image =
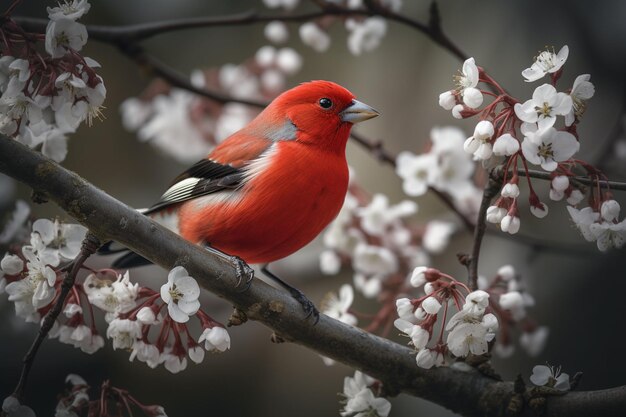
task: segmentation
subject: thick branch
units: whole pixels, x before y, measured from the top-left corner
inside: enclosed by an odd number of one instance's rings
[[[202,287],[224,298],[246,313],[249,318],[262,322],[284,338],[363,371],[383,381],[391,394],[404,392],[421,397],[468,416],[503,416],[514,393],[512,383],[495,381],[474,370],[465,372],[449,368],[423,370],[416,366],[413,352],[407,348],[322,315],[317,325],[306,319],[300,304],[285,293],[256,280],[247,292],[236,291],[237,277],[231,265],[226,261],[207,252],[198,246],[191,244],[93,186],[77,175],[13,140],[0,136],[0,171],[15,178],[47,196],[101,239],[114,239],[166,269],[181,264],[196,278]],[[564,410],[572,417],[589,415],[589,409],[601,410],[604,416],[619,416],[626,407],[626,389],[622,387],[600,392],[574,392],[561,397],[548,398],[546,416],[562,415]],[[581,403],[585,406],[570,406]]]

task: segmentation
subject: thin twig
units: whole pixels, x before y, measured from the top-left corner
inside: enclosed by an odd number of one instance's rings
[[[90,256],[97,250],[100,245],[98,238],[94,235],[88,232],[82,244],[81,250],[78,256],[67,268],[71,268],[67,273],[61,285],[61,290],[57,300],[52,309],[46,315],[36,337],[28,351],[23,359],[23,365],[20,377],[15,389],[12,395],[22,402],[24,395],[25,386],[32,366],[41,344],[49,333],[58,317],[62,311],[67,296],[74,284],[77,275],[85,261]]]
[[[609,188],[613,190],[622,190],[626,191],[626,183],[622,182],[603,180],[598,180],[594,179],[584,176],[578,176],[570,178],[571,181],[575,181],[581,184],[589,186],[593,185],[597,185],[604,188]],[[542,171],[532,170],[528,170],[528,175],[523,168],[517,170],[518,175],[523,176],[545,180],[552,180],[551,173]]]
[[[382,141],[375,141],[367,138],[360,133],[352,132],[351,136],[353,140],[367,150],[380,161],[388,164],[395,168],[396,166],[396,157],[384,148]],[[459,209],[455,204],[452,198],[447,194],[429,185],[429,191],[433,192],[451,211],[453,211],[462,222],[468,231],[473,232],[474,230],[474,223],[463,213]]]
[[[236,26],[265,23],[278,20],[285,22],[305,22],[330,16],[345,17],[365,16],[369,17],[378,16],[412,28],[420,32],[463,61],[468,56],[451,42],[442,31],[440,26],[426,25],[416,20],[382,7],[365,9],[351,9],[331,4],[328,4],[319,11],[299,14],[285,14],[261,15],[255,11],[251,11],[227,16],[189,18],[151,23],[121,26],[111,26],[91,25],[87,27],[89,36],[93,39],[109,43],[117,43],[121,42],[134,43],[145,40],[151,37],[169,32],[195,28]],[[47,21],[43,19],[20,17],[15,17],[15,21],[28,31],[44,33]]]
[[[478,266],[480,251],[482,244],[482,240],[484,236],[486,228],[486,216],[487,210],[490,205],[491,201],[500,189],[500,181],[490,173],[488,182],[484,190],[478,214],[476,226],[474,230],[474,236],[471,256],[469,262],[469,268],[468,285],[472,291],[478,290]]]

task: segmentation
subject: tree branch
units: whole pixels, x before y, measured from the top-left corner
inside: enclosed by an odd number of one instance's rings
[[[597,185],[603,188],[609,188],[613,190],[621,190],[626,191],[626,182],[621,182],[604,180],[600,180],[596,181],[597,180],[584,176],[571,177],[570,180],[577,182],[581,184],[589,186],[593,186]],[[518,175],[523,176],[552,181],[551,173],[542,171],[534,170],[529,170],[527,175],[524,169],[518,169],[517,171]]]
[[[491,201],[500,189],[500,182],[490,173],[488,182],[485,187],[479,209],[476,226],[474,230],[474,236],[471,257],[470,255],[468,270],[469,270],[468,283],[471,290],[474,291],[478,289],[478,264],[481,247],[486,228],[486,216],[487,210],[490,205]]]
[[[305,22],[329,16],[346,17],[364,16],[368,17],[379,16],[417,30],[461,60],[467,59],[467,55],[449,40],[438,25],[426,25],[416,20],[381,7],[365,9],[351,9],[331,4],[327,4],[320,11],[311,13],[262,15],[253,10],[238,14],[223,16],[189,18],[142,24],[119,26],[89,25],[87,29],[90,37],[99,41],[113,44],[128,43],[136,43],[167,32],[206,27],[215,27],[238,26],[271,22],[277,20],[285,22]],[[15,19],[25,30],[44,34],[47,23],[45,19],[21,17]]]
[[[80,177],[14,140],[0,136],[0,171],[45,194],[101,240],[113,239],[166,269],[181,264],[196,278],[202,287],[231,302],[251,319],[260,321],[284,338],[363,371],[384,382],[387,392],[391,395],[403,392],[424,398],[467,416],[504,416],[507,405],[515,395],[513,383],[496,381],[475,370],[463,371],[447,368],[426,370],[416,367],[413,350],[322,315],[317,326],[307,319],[299,303],[285,293],[256,279],[246,293],[236,291],[237,277],[231,264],[188,242],[95,187]],[[589,416],[589,409],[602,410],[604,416],[620,416],[626,407],[626,387],[620,387],[605,391],[589,392],[574,392],[563,396],[547,398],[546,416],[562,415],[564,409],[570,417]],[[578,403],[584,403],[584,407],[571,406]]]

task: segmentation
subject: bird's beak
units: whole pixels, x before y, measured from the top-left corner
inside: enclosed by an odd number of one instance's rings
[[[360,122],[376,117],[380,114],[377,110],[357,100],[352,100],[352,103],[345,109],[339,113],[340,117],[343,122],[356,123]]]

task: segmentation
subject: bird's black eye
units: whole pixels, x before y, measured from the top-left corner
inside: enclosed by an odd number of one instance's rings
[[[331,108],[333,104],[331,100],[327,98],[322,98],[319,100],[319,104],[322,108],[327,109]]]

